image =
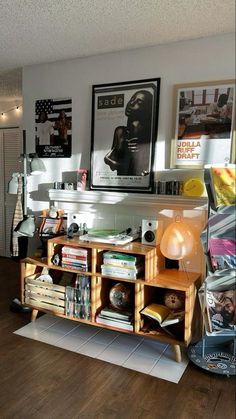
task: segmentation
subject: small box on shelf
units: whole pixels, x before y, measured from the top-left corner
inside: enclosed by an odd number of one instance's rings
[[[39,279],[42,277],[41,273],[36,273],[25,278],[24,283],[24,303],[37,308],[51,311],[62,314],[64,313],[65,305],[65,287],[57,284],[46,282]]]

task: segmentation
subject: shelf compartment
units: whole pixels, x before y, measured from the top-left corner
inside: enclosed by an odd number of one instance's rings
[[[129,311],[134,315],[135,291],[135,284],[131,283],[123,283],[116,279],[97,277],[96,301],[95,323],[101,326],[108,327],[114,327],[121,330],[121,326],[115,324],[109,325],[108,323],[102,324],[96,322],[96,318],[103,308],[107,307],[111,308],[120,313],[124,312]],[[117,297],[116,304],[112,303],[110,299],[110,292],[113,287],[118,284],[119,284],[127,290],[129,297],[128,296],[127,306],[123,305],[123,309],[119,309],[120,301],[118,295]],[[129,330],[124,328],[123,331],[129,331],[133,332],[134,328]],[[119,293],[119,288],[118,291]]]
[[[140,310],[151,304],[155,303],[156,304],[165,305],[164,299],[166,292],[171,291],[166,288],[154,287],[143,285],[142,289],[143,295],[141,307],[137,314],[137,324],[141,325],[137,331],[150,336],[161,336],[159,335],[167,336],[171,336],[171,339],[178,341],[184,342],[185,326],[184,319],[181,321],[172,325],[162,328],[157,321],[148,318],[140,313]],[[185,292],[177,290],[170,290],[180,295],[183,302],[183,306],[181,309],[181,311],[185,312],[185,303],[186,299],[185,296]]]
[[[145,255],[141,255],[129,254],[125,252],[109,251],[112,255],[114,254],[113,258],[109,256],[105,261],[104,255],[109,252],[106,250],[102,250],[97,252],[97,265],[96,269],[99,274],[104,277],[109,277],[120,280],[129,281],[136,281],[137,279],[144,278],[145,272]],[[129,261],[125,260],[125,256],[131,256],[136,257],[136,261],[132,261],[131,265]],[[132,278],[132,268],[138,269],[137,275],[136,273],[137,278]],[[124,254],[124,261],[123,259],[115,259],[116,254],[120,254],[122,258]],[[111,271],[110,273],[104,273],[104,270]],[[117,272],[113,276],[113,270]],[[127,272],[127,275],[124,274]],[[120,276],[117,275],[120,273]]]
[[[48,266],[57,266],[70,271],[75,271],[81,273],[87,273],[91,271],[92,257],[92,250],[88,248],[81,247],[77,247],[70,244],[61,242],[62,243],[55,243],[53,239],[48,241]]]
[[[65,289],[65,315],[75,319],[82,320],[91,320],[91,282],[88,277],[84,277],[86,281],[83,286],[73,287],[67,286]]]

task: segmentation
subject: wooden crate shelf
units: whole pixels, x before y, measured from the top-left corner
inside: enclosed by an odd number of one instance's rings
[[[107,244],[83,242],[76,237],[71,239],[62,236],[53,238],[48,240],[48,259],[28,258],[21,261],[21,295],[22,303],[33,308],[32,321],[36,318],[38,310],[63,317],[109,329],[119,330],[125,333],[130,333],[170,343],[175,351],[176,360],[180,361],[180,346],[187,346],[191,341],[193,329],[192,322],[196,297],[196,291],[201,282],[201,273],[183,272],[173,269],[164,269],[164,259],[160,252],[159,247],[146,246],[138,242],[133,242],[123,246],[116,246]],[[140,311],[148,304],[157,302],[163,290],[175,290],[184,294],[185,315],[183,320],[181,337],[171,336],[163,330],[154,334],[142,332],[142,318]],[[65,315],[65,302],[63,296],[66,288],[59,285],[38,284],[37,277],[44,268],[51,270],[68,272],[91,277],[90,287],[91,303],[91,321]],[[116,282],[129,283],[132,290],[133,300],[133,332],[96,323],[96,316],[108,303],[109,288]],[[101,268],[103,261],[103,252],[110,251],[140,256],[144,266],[143,275],[137,279],[120,278],[102,275]],[[90,270],[86,272],[73,269],[67,269],[53,264],[52,262],[55,251],[60,253],[63,245],[81,249],[87,249],[90,260]]]

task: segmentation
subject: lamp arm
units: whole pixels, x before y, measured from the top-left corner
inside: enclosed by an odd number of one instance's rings
[[[23,212],[25,217],[27,214],[27,163],[26,144],[26,132],[27,131],[23,130]]]

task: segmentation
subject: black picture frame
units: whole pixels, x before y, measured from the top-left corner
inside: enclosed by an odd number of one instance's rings
[[[92,85],[92,106],[91,143],[90,190],[97,190],[125,192],[153,193],[153,169],[155,145],[158,127],[159,100],[160,92],[160,78],[151,78],[153,79],[138,80],[96,85]]]
[[[38,157],[47,158],[70,158],[72,154],[72,98],[67,97],[65,98],[57,98],[39,99],[35,101],[35,150]]]

